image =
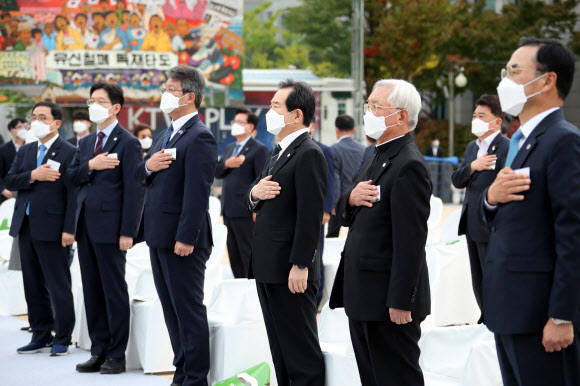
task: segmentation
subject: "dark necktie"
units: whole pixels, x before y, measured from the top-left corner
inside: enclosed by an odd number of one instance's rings
[[[173,127],[172,123],[169,127],[166,135],[162,145],[162,149],[166,149],[165,148],[169,141],[173,132]]]
[[[279,157],[279,152],[280,154],[281,149],[280,145],[277,145],[273,152],[271,157],[269,171],[269,173],[270,175]]]
[[[105,135],[104,132],[99,132],[98,135],[98,141],[97,141],[94,153],[94,156],[97,156],[102,153],[103,147],[103,139]]]
[[[237,144],[234,150],[233,155],[233,156],[237,156],[239,153],[241,149],[241,144]]]

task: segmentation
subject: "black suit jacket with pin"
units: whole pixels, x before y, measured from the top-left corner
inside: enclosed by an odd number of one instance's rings
[[[147,188],[142,212],[144,237],[149,247],[158,248],[173,249],[176,241],[199,248],[211,248],[213,244],[210,216],[208,212],[210,192],[217,162],[217,146],[214,137],[196,113],[173,136],[164,149],[176,148],[176,158],[167,169],[147,175],[145,165],[151,155],[161,150],[168,128],[160,134],[147,155],[134,170],[138,182]]]
[[[270,159],[266,164],[261,173],[248,190],[245,197],[248,208],[257,213],[255,226],[250,273],[257,281],[265,283],[287,283],[289,274],[293,264],[305,266],[309,268],[308,281],[320,280],[320,266],[318,246],[324,207],[324,201],[327,190],[328,169],[325,158],[319,146],[309,137],[307,132],[297,138],[280,154],[270,174]],[[250,201],[250,192],[259,181],[271,174],[272,180],[280,183],[281,193],[273,199],[259,201],[254,208]]]
[[[497,158],[494,170],[476,171],[471,174],[471,163],[476,159],[479,148],[476,141],[470,142],[466,149],[464,157],[458,168],[452,175],[452,183],[457,189],[466,188],[459,226],[459,235],[467,234],[473,240],[477,242],[488,242],[490,233],[490,229],[489,225],[481,221],[479,214],[478,206],[481,194],[488,188],[495,179],[499,171],[504,167],[509,147],[510,140],[499,133],[498,133],[489,146],[487,154],[491,155],[495,154]]]
[[[60,163],[59,170],[61,174],[60,178],[53,182],[49,181],[36,181],[31,183],[31,173],[37,166],[38,141],[20,147],[12,166],[5,179],[6,187],[12,191],[18,191],[10,232],[11,237],[16,237],[20,232],[23,221],[26,215],[26,208],[30,202],[29,218],[30,230],[33,239],[41,241],[60,241],[64,232],[74,234],[75,230],[76,190],[65,183],[65,174],[75,154],[75,147],[58,137],[45,154],[42,164],[46,164],[50,160]]]
[[[480,217],[491,225],[491,231],[483,273],[483,309],[486,324],[491,331],[501,334],[516,334],[541,333],[550,317],[574,322],[576,332],[580,324],[580,133],[577,128],[565,120],[562,110],[558,109],[551,113],[540,122],[521,146],[511,165],[514,170],[529,167],[531,180],[530,189],[522,193],[525,199],[498,205],[495,211],[484,210],[484,200],[487,190],[483,193],[479,203]]]
[[[427,221],[430,211],[431,182],[424,158],[414,142],[411,133],[378,148],[378,153],[364,164],[353,186],[362,181],[372,180],[374,185],[380,186],[380,200],[371,206],[349,207],[348,202],[352,189],[339,199],[336,211],[341,225],[349,227],[349,231],[331,295],[330,308],[344,307],[349,318],[362,321],[386,321],[389,317],[388,307],[410,311],[414,319],[425,318],[430,312],[430,294],[428,272],[425,256],[425,247],[427,236]]]
[[[141,145],[137,138],[118,123],[106,140],[102,153],[116,153],[120,164],[113,169],[89,171],[88,163],[94,156],[94,152],[97,139],[97,133],[92,133],[80,139],[76,154],[66,175],[71,185],[79,188],[75,220],[76,225],[79,219],[81,210],[84,202],[87,227],[92,239],[96,242],[101,243],[117,244],[121,235],[134,238],[137,236],[139,216],[144,190],[134,177],[135,166],[143,160]]]
[[[269,157],[269,153],[267,147],[254,139],[251,137],[237,155],[245,155],[245,162],[238,168],[225,168],[225,161],[232,156],[237,143],[237,141],[227,146],[223,156],[216,166],[215,177],[223,180],[221,200],[221,214],[226,217],[250,217],[251,213],[247,207],[244,196],[252,183],[260,174]]]

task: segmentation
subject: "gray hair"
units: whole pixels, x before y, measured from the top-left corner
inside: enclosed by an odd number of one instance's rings
[[[391,106],[407,110],[409,115],[408,122],[411,128],[411,131],[415,129],[418,122],[418,118],[421,107],[421,97],[414,85],[404,80],[398,79],[384,79],[376,82],[373,88],[373,90],[379,87],[387,87],[390,91],[387,103]]]
[[[198,110],[203,100],[205,88],[205,78],[201,72],[192,66],[186,65],[180,65],[170,69],[167,76],[172,79],[180,81],[182,89],[184,95],[188,93],[195,93],[195,105]]]

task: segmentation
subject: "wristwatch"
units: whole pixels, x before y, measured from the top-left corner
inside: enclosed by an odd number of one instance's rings
[[[305,266],[294,264],[298,269],[303,270],[307,268],[307,266]]]
[[[572,323],[573,322],[565,320],[554,318],[549,318],[557,325],[559,325]]]

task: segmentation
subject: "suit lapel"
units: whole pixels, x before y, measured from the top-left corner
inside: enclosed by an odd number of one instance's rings
[[[248,141],[240,151],[239,154],[243,154],[245,155],[251,148],[254,144],[254,142],[253,138],[250,138]]]
[[[121,130],[125,130],[118,124],[117,125],[112,131],[109,137],[108,137],[102,152],[105,153],[110,153],[117,144],[121,139],[120,132]]]
[[[195,124],[196,122],[200,120],[199,115],[200,114],[197,114],[190,119],[180,128],[178,132],[175,133],[168,143],[165,148],[172,148],[176,145],[174,144],[179,141],[189,128]]]
[[[369,178],[375,184],[380,177],[390,164],[390,158],[396,156],[401,148],[414,140],[410,133],[408,133],[398,141],[394,143],[385,151],[379,151],[379,155],[374,167],[370,166],[372,169]]]
[[[43,164],[47,163],[48,159],[54,159],[58,153],[58,151],[62,145],[62,140],[59,136],[52,145],[47,151],[42,162],[42,164]]]
[[[292,156],[295,152],[295,149],[305,140],[309,137],[308,133],[304,133],[294,140],[290,146],[279,154],[278,159],[271,173],[270,174],[274,177],[277,172],[281,169],[288,160],[292,158]]]
[[[26,155],[26,161],[27,165],[26,166],[26,170],[34,170],[36,167],[37,160],[38,146],[38,142],[35,142],[34,145],[29,147],[29,154]],[[18,150],[22,152],[22,149]]]

